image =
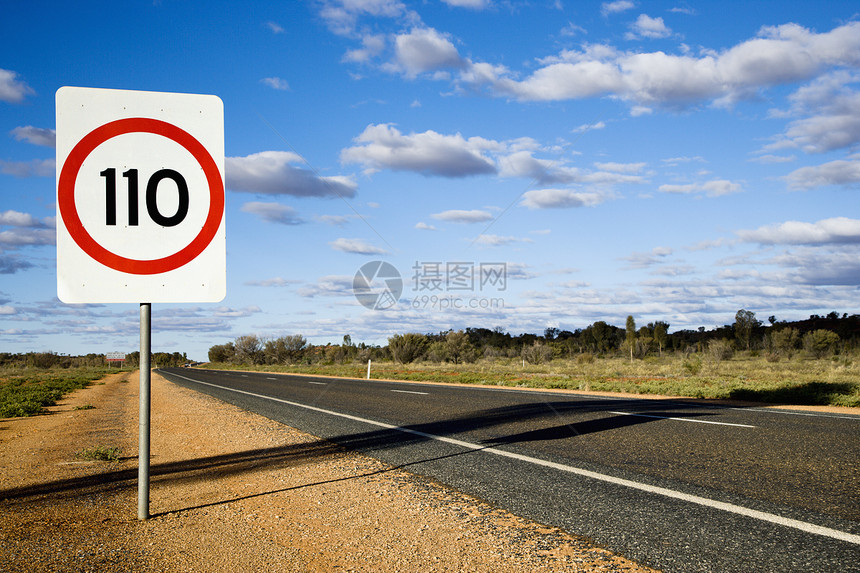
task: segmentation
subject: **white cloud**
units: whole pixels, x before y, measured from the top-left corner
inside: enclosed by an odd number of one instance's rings
[[[690,194],[703,192],[710,197],[716,197],[743,191],[743,187],[740,183],[719,179],[715,179],[704,183],[678,184],[666,184],[659,186],[658,190],[663,193],[678,194]]]
[[[267,28],[271,31],[276,34],[281,34],[285,33],[285,29],[279,24],[273,21],[269,21],[265,23]]]
[[[42,227],[45,225],[31,214],[10,210],[4,212],[0,212],[0,225],[20,227]]]
[[[493,77],[488,79],[492,82],[490,86],[496,95],[507,96],[526,101],[552,101],[587,98],[625,92],[624,74],[615,63],[584,58],[580,61],[552,63],[537,70],[524,80],[519,80],[508,77]],[[477,78],[486,82],[485,78]]]
[[[16,72],[4,69],[0,69],[0,100],[9,103],[21,103],[26,97],[35,93],[25,82],[19,80]]]
[[[789,124],[784,134],[775,143],[765,147],[765,150],[791,148],[798,148],[807,153],[821,153],[856,146],[860,141],[860,92],[848,86],[860,80],[857,74],[841,70],[826,75],[797,90],[790,98],[792,105],[788,112],[773,112],[779,116],[785,115],[803,118],[795,120]]]
[[[334,250],[355,254],[370,255],[379,255],[388,254],[385,250],[374,246],[362,239],[337,238],[339,239],[329,243]]]
[[[290,195],[300,197],[354,197],[357,186],[351,178],[339,176],[323,177],[307,169],[301,169],[291,164],[302,163],[301,157],[293,153],[276,151],[266,151],[243,157],[229,157],[225,160],[227,188],[233,191],[255,193],[270,195]]]
[[[792,155],[790,156],[782,156],[770,154],[765,154],[758,157],[749,160],[757,163],[766,164],[774,164],[787,163],[795,161],[796,157]]]
[[[851,22],[825,33],[816,33],[795,24],[763,28],[756,37],[722,52],[708,51],[698,56],[687,54],[675,55],[662,52],[639,53],[619,51],[609,45],[588,45],[579,50],[566,50],[555,58],[546,58],[543,66],[521,81],[502,68],[483,65],[481,74],[472,72],[473,64],[462,75],[460,80],[475,87],[488,87],[495,95],[529,101],[551,101],[606,96],[614,96],[640,106],[655,104],[670,107],[685,107],[709,100],[716,105],[727,105],[744,98],[754,96],[763,88],[808,80],[832,66],[860,66],[860,22]]]
[[[601,11],[604,16],[611,14],[620,13],[634,8],[635,6],[634,2],[627,0],[617,0],[610,2],[604,2],[601,6]]]
[[[796,221],[789,221],[776,225],[765,226],[754,230],[742,230],[735,232],[742,241],[769,245],[778,244],[801,245],[844,244],[860,244],[860,220],[843,217],[837,217],[822,220],[812,223]]]
[[[632,33],[634,37],[643,37],[653,39],[665,38],[671,35],[671,30],[665,24],[661,17],[652,18],[645,14],[641,14],[636,21],[631,27]]]
[[[467,8],[479,10],[489,7],[491,4],[491,0],[441,0],[446,4],[450,6],[457,7]]]
[[[277,77],[268,77],[261,80],[262,83],[273,89],[283,91],[289,91],[290,87],[287,81],[281,78]]]
[[[405,7],[403,3],[398,0],[324,0],[322,8],[320,13],[333,33],[348,36],[354,34],[358,18],[364,16],[395,18],[409,16],[410,12]]]
[[[475,210],[449,210],[440,213],[432,214],[431,217],[438,220],[460,223],[476,223],[489,221],[494,219],[493,215],[487,211]]]
[[[53,245],[56,241],[56,232],[52,229],[28,228],[16,228],[0,232],[0,245],[12,247],[47,245]]]
[[[265,221],[287,225],[298,225],[306,222],[299,217],[295,209],[291,207],[277,203],[267,202],[247,202],[239,209],[243,212],[250,213],[256,215]]]
[[[700,190],[700,186],[697,184],[664,184],[659,187],[658,190],[665,193],[678,194],[691,194]]]
[[[21,178],[36,177],[54,177],[56,174],[56,164],[55,159],[35,160],[27,161],[10,161],[0,160],[0,173]]]
[[[53,148],[56,146],[56,133],[54,129],[42,128],[38,128],[29,126],[17,127],[10,132],[14,138],[19,141],[23,140],[33,144]]]
[[[633,174],[642,172],[646,166],[645,162],[631,163],[607,162],[605,163],[596,163],[595,166],[600,170],[609,172],[618,173]]]
[[[743,190],[741,184],[727,180],[712,180],[702,184],[701,188],[705,191],[708,196],[715,197],[740,192]]]
[[[402,72],[409,77],[415,77],[420,74],[439,70],[454,69],[462,67],[464,63],[452,42],[442,34],[431,28],[412,29],[409,33],[396,36],[395,41],[395,59],[390,66],[391,70]]]
[[[349,217],[340,215],[321,215],[315,217],[316,220],[329,225],[341,227],[349,223]]]
[[[606,125],[604,121],[599,121],[592,124],[583,124],[572,130],[573,133],[582,133],[593,130],[598,130],[605,129]]]
[[[235,308],[223,306],[216,307],[213,312],[213,316],[224,318],[238,318],[247,317],[262,312],[262,309],[256,305],[251,305],[241,308]],[[198,311],[203,309],[194,309]]]
[[[472,175],[495,173],[496,169],[492,161],[483,154],[490,142],[479,138],[466,139],[461,135],[443,135],[433,131],[427,131],[423,133],[404,135],[390,124],[369,125],[354,141],[358,144],[341,151],[341,162],[362,164],[368,172],[389,169],[397,171],[412,171],[428,175],[435,175],[447,177],[462,177]]]
[[[381,35],[368,34],[362,37],[362,48],[350,50],[345,54],[343,60],[348,62],[365,63],[380,55],[384,51],[386,44],[385,37]]]
[[[833,248],[823,247],[803,247],[791,252],[786,252],[775,257],[768,262],[789,270],[780,278],[787,283],[806,285],[826,286],[843,285],[856,292],[856,287],[860,282],[860,249],[856,243]]]
[[[285,279],[281,277],[273,277],[273,278],[255,281],[247,281],[243,284],[250,286],[271,287],[286,287],[291,285],[300,284],[302,281],[295,279]]]
[[[313,298],[317,296],[353,296],[353,282],[354,278],[350,276],[331,275],[318,278],[316,284],[309,285],[296,290],[299,295],[306,298]]]
[[[832,185],[848,185],[860,182],[860,159],[851,159],[849,160],[838,160],[819,165],[797,169],[786,176],[789,186],[795,189],[811,189],[817,187]]]
[[[533,240],[526,238],[521,239],[513,236],[503,236],[491,234],[483,234],[475,239],[474,243],[479,245],[491,247],[504,246],[514,243],[523,242],[531,243]]]
[[[687,156],[681,156],[661,160],[667,165],[674,166],[679,164],[694,163],[705,163],[706,161],[703,157],[699,156],[695,156],[691,157]]]
[[[419,222],[415,225],[415,229],[420,230],[435,231],[439,230],[434,226],[423,222]]]
[[[672,254],[672,249],[667,247],[656,247],[650,252],[635,252],[621,259],[629,262],[628,268],[639,269],[645,268],[662,263],[665,258]]]
[[[605,201],[607,197],[605,195],[593,192],[576,191],[571,189],[538,189],[526,192],[523,196],[522,205],[531,209],[560,208],[569,208],[595,206]]]
[[[608,185],[628,183],[640,183],[644,181],[642,176],[633,174],[640,170],[639,166],[644,166],[644,164],[631,164],[609,163],[597,164],[599,171],[590,171],[568,166],[560,161],[547,160],[535,158],[530,151],[516,151],[500,158],[498,162],[501,176],[508,177],[519,177],[531,179],[542,185],[585,183],[586,184]]]

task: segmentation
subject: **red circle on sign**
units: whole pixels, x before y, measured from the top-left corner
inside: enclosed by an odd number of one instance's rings
[[[79,247],[95,260],[115,270],[131,274],[146,275],[159,274],[179,268],[196,258],[210,243],[219,229],[224,211],[224,187],[218,166],[204,146],[189,133],[174,125],[163,121],[149,118],[126,118],[107,123],[95,129],[82,138],[69,154],[64,163],[58,181],[58,207],[68,232]],[[174,254],[159,259],[145,260],[131,259],[115,254],[98,243],[83,226],[75,204],[75,189],[77,177],[84,161],[99,145],[116,136],[138,132],[159,135],[170,139],[189,151],[202,168],[208,183],[210,194],[209,212],[201,230],[189,244]]]

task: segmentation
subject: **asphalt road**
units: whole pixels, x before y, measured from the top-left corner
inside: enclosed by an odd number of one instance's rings
[[[594,397],[563,393],[187,369],[159,370],[167,379],[408,470],[429,477],[525,517],[566,530],[647,565],[669,572],[839,572],[860,571],[860,415],[839,415],[757,408],[730,408],[685,401]]]

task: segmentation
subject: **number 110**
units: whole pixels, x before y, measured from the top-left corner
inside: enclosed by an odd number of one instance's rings
[[[166,227],[172,227],[181,223],[188,214],[189,202],[189,194],[187,182],[179,172],[169,169],[161,169],[153,174],[147,182],[145,202],[148,215],[156,224]],[[109,168],[100,172],[100,176],[105,178],[106,190],[106,215],[105,224],[114,227],[117,223],[117,180],[115,168]],[[165,179],[170,179],[175,183],[178,193],[179,203],[176,213],[171,216],[164,216],[158,209],[157,198],[158,184]],[[137,169],[129,169],[122,174],[128,181],[128,226],[135,226],[139,225],[139,178]]]

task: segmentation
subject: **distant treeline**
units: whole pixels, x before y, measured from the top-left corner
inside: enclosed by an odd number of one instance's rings
[[[475,361],[481,358],[521,358],[531,363],[588,355],[595,357],[623,355],[633,360],[666,353],[713,353],[724,359],[739,351],[762,353],[770,360],[790,358],[800,351],[814,358],[855,350],[860,344],[860,315],[831,313],[825,316],[812,315],[808,319],[790,322],[769,317],[767,326],[750,311],[742,309],[737,312],[734,323],[712,329],[680,330],[669,333],[669,323],[658,321],[637,328],[633,316],[628,317],[624,329],[599,320],[583,329],[567,330],[547,328],[542,335],[529,333],[513,335],[500,328],[469,328],[459,331],[396,334],[389,338],[386,346],[354,344],[350,335],[345,335],[342,344],[310,345],[300,333],[266,340],[255,335],[240,336],[233,341],[211,347],[207,356],[211,362],[246,364],[342,363],[351,361],[390,360],[406,363],[422,360],[457,363]]]
[[[77,356],[60,354],[48,351],[44,352],[12,353],[0,352],[0,367],[33,368],[43,369],[56,368],[98,367],[108,365],[107,356],[103,353],[92,353]],[[185,353],[173,352],[175,353],[156,352],[151,355],[151,365],[160,367],[183,366],[189,362]],[[136,368],[139,364],[140,352],[126,353],[123,365],[127,367]]]

